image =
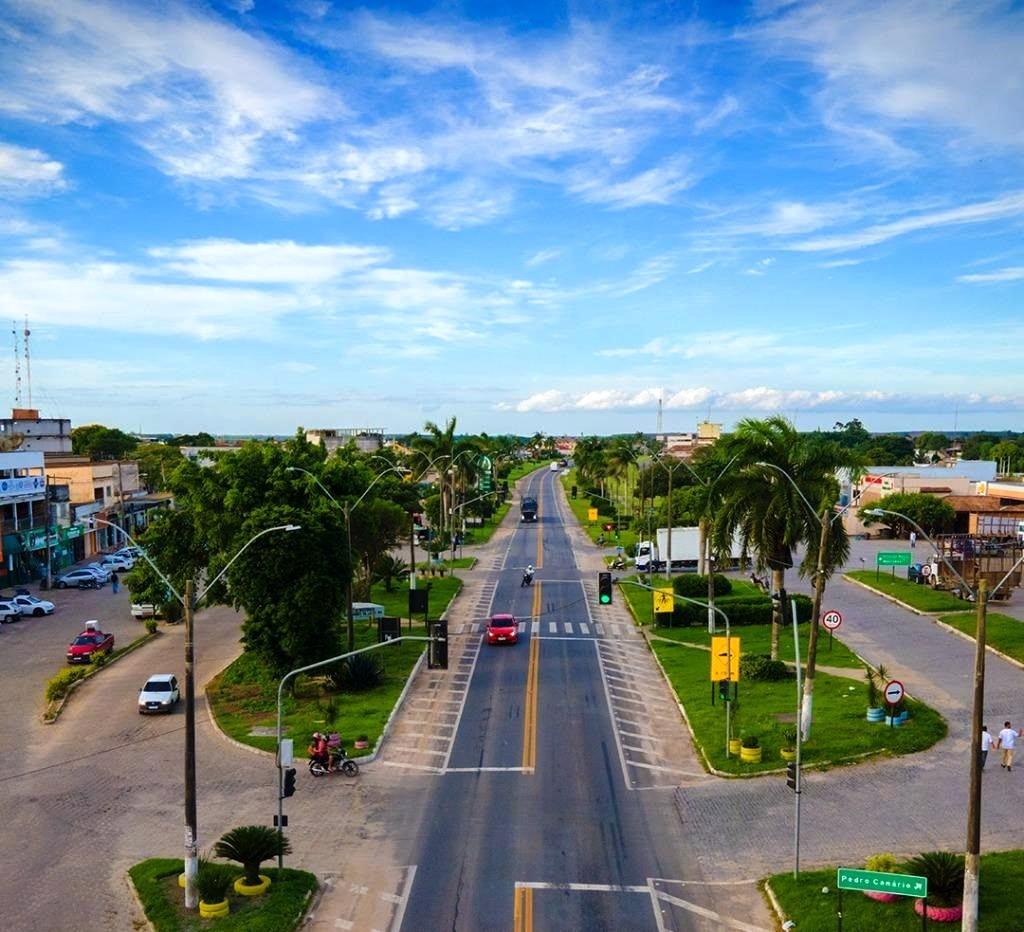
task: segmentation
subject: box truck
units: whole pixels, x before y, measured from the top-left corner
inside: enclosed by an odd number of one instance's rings
[[[699,527],[673,527],[671,531],[671,552],[672,568],[676,570],[699,569],[701,536]],[[656,543],[642,540],[637,543],[635,553],[634,564],[637,572],[660,571],[665,569],[668,558],[669,529],[660,527],[656,532]],[[730,562],[734,566],[739,564],[742,554],[742,548],[738,534],[733,539]]]

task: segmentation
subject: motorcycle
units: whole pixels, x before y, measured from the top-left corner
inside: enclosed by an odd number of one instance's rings
[[[610,568],[614,570],[624,570],[626,567],[626,562],[622,556],[618,556],[610,565]]]
[[[533,573],[528,571],[524,571],[521,584],[521,587],[532,586],[534,575]]]
[[[348,758],[344,748],[341,744],[339,735],[335,733],[328,736],[328,760],[326,764],[322,761],[310,757],[308,768],[311,775],[315,777],[320,777],[338,773],[351,777],[357,776],[359,771],[358,764],[353,760]]]

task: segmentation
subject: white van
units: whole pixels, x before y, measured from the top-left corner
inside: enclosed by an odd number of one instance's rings
[[[557,461],[552,461],[550,464],[550,471],[555,472],[559,471],[559,465]]]

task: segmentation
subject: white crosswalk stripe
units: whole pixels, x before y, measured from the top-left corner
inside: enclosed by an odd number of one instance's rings
[[[566,622],[562,625],[565,633],[570,634],[574,634],[574,628],[572,623]]]

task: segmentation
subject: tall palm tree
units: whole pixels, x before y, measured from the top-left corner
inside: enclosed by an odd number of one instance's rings
[[[449,491],[444,480],[446,466],[455,456],[455,432],[457,420],[454,416],[447,421],[443,430],[434,421],[427,421],[424,426],[425,434],[416,436],[410,445],[426,458],[425,463],[438,461],[438,471],[442,478],[440,485],[440,524],[442,528],[446,527],[451,501]]]
[[[802,576],[816,569],[822,518],[810,512],[793,483],[816,508],[831,510],[838,497],[837,469],[852,464],[854,456],[831,441],[808,441],[784,417],[774,416],[765,420],[743,419],[734,433],[722,439],[720,455],[726,458],[736,457],[733,467],[722,477],[719,487],[721,497],[713,527],[714,547],[724,551],[738,531],[745,550],[752,553],[758,570],[771,570],[773,592],[784,589],[785,571],[793,566],[793,550],[802,543],[808,546],[800,569]],[[823,587],[825,578],[849,556],[849,542],[843,526],[837,523],[828,537],[822,578],[815,583]],[[782,609],[776,604],[772,614],[771,657],[777,659]],[[792,478],[792,484],[781,472]]]

